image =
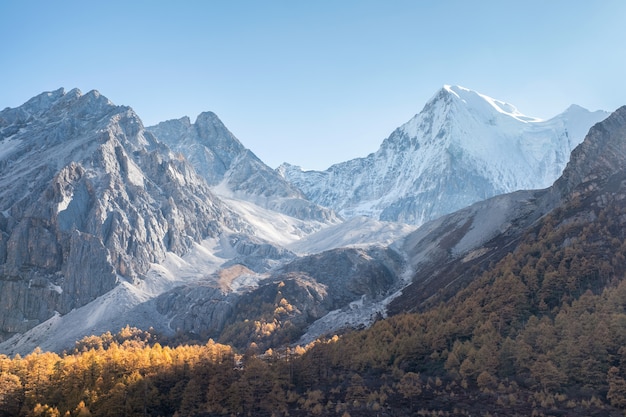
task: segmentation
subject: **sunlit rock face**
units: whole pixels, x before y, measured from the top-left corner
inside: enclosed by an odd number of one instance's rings
[[[213,286],[198,284],[178,287],[161,295],[157,300],[157,310],[167,317],[172,327],[178,332],[190,333],[218,339],[224,342],[246,347],[252,341],[262,346],[271,346],[274,333],[287,333],[277,338],[285,342],[293,342],[304,333],[309,325],[333,311],[347,307],[352,303],[358,303],[380,301],[399,288],[399,277],[405,266],[403,257],[392,249],[376,246],[365,248],[340,248],[294,259],[275,269],[256,283],[253,288],[235,292]],[[247,328],[246,323],[264,323],[273,331]],[[251,270],[237,270],[237,275],[254,274]],[[332,323],[340,328],[346,325]]]

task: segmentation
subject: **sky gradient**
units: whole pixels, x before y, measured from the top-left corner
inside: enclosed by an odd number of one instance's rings
[[[292,1],[109,1],[105,2],[0,0],[0,108],[19,106],[34,95],[59,88],[97,90],[116,104],[132,106],[147,126],[188,115],[192,121],[203,111],[214,111],[239,140],[273,169],[284,161],[310,169],[324,169],[335,163],[373,153],[392,131],[415,115],[444,84],[458,84],[510,103],[527,115],[549,119],[575,103],[591,110],[613,110],[626,103],[626,1],[428,1],[379,1],[357,0],[296,2]]]

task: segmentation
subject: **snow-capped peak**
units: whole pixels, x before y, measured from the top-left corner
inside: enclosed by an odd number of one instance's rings
[[[512,104],[496,99],[461,86],[444,85],[443,90],[444,90],[456,97],[468,107],[477,110],[483,109],[491,112],[494,110],[504,115],[508,116],[525,123],[533,123],[540,122],[543,120],[538,118],[524,115]],[[486,103],[490,107],[484,107]]]
[[[606,112],[590,112],[579,107],[571,107],[564,113],[546,121],[524,115],[513,105],[460,86],[445,85],[427,102],[422,111],[392,133],[382,144],[378,151],[366,157],[335,165],[324,172],[304,172],[295,167],[283,166],[280,171],[284,177],[302,190],[307,198],[323,206],[332,208],[345,217],[364,215],[384,220],[399,221],[419,225],[427,221],[495,195],[523,189],[547,188],[560,175],[568,160],[571,150],[582,141],[589,127],[606,117]]]

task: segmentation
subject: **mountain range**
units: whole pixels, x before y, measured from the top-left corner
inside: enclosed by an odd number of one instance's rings
[[[574,104],[564,112],[546,121],[523,115],[514,106],[460,86],[445,86],[427,102],[422,111],[396,130],[383,142],[378,151],[367,156],[336,164],[324,171],[304,171],[295,165],[283,164],[278,169],[285,178],[302,190],[311,201],[333,209],[345,217],[364,215],[382,220],[419,225],[477,202],[498,195],[524,189],[536,189],[548,187],[561,173],[569,159],[570,152],[582,141],[590,126],[604,119],[609,114],[603,111],[590,112]]]
[[[259,206],[303,220],[318,220],[324,222],[338,222],[336,215],[330,210],[312,203],[305,198],[300,190],[286,181],[275,171],[263,163],[232,134],[213,112],[206,112],[199,115],[193,125],[187,117],[176,120],[165,121],[147,129],[173,150],[183,155],[193,165],[196,170],[217,193],[225,197],[233,197],[252,202]]]
[[[273,171],[233,136],[213,113],[202,113],[193,125],[188,118],[164,122],[146,129],[131,107],[116,106],[96,91],[61,90],[40,94],[17,108],[0,111],[0,345],[0,352],[25,353],[37,346],[52,350],[63,350],[85,335],[115,330],[129,324],[167,334],[179,333],[216,338],[244,349],[252,340],[263,348],[310,340],[329,331],[369,324],[387,314],[416,309],[444,299],[471,280],[466,265],[481,265],[504,255],[533,223],[572,197],[580,184],[622,168],[622,159],[607,155],[601,132],[619,130],[619,113],[593,128],[558,181],[549,189],[590,127],[608,115],[573,106],[560,115],[545,122],[522,115],[513,106],[461,87],[446,86],[431,99],[420,114],[393,132],[376,153],[317,172],[305,172],[286,164]],[[613,144],[614,155],[621,155],[619,142]]]

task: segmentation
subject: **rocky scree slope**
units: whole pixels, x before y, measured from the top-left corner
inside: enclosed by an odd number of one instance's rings
[[[72,347],[75,341],[87,335],[115,331],[128,324],[165,333],[181,332],[250,341],[260,337],[256,328],[237,337],[239,327],[258,322],[267,325],[261,333],[265,344],[293,341],[310,323],[332,309],[339,309],[364,297],[377,301],[398,285],[396,280],[403,261],[391,250],[369,247],[372,241],[391,242],[412,229],[404,226],[395,227],[367,219],[344,226],[332,212],[305,201],[299,192],[262,164],[232,136],[212,113],[202,114],[191,128],[201,131],[181,140],[188,151],[198,145],[205,155],[214,155],[215,170],[200,175],[180,151],[175,153],[151,132],[146,130],[131,108],[115,105],[95,91],[87,92],[59,90],[39,95],[18,108],[0,111],[0,309],[0,352],[26,354],[37,346],[57,352]],[[303,258],[285,247],[297,242],[303,244],[295,251],[301,255],[349,244],[354,249],[337,249]],[[245,167],[249,163],[250,177],[258,167],[261,177],[256,183],[248,178]],[[286,209],[299,219],[256,205]],[[282,323],[278,331],[268,333],[267,327],[276,326],[274,319]],[[224,193],[219,198],[211,189]],[[276,205],[270,202],[276,192]]]
[[[174,331],[211,337],[245,350],[253,341],[259,347],[265,349],[296,342],[311,324],[333,311],[349,307],[350,303],[366,300],[370,302],[386,298],[402,285],[399,279],[406,266],[403,258],[393,249],[373,246],[365,248],[341,248],[299,258],[285,264],[258,278],[258,284],[252,288],[236,292],[228,290],[229,277],[255,276],[253,271],[237,266],[223,269],[204,282],[196,282],[175,288],[159,296],[156,302],[158,311],[166,317]],[[323,328],[321,332],[339,330],[346,325],[333,323],[335,327]],[[375,319],[368,316],[365,321]]]

